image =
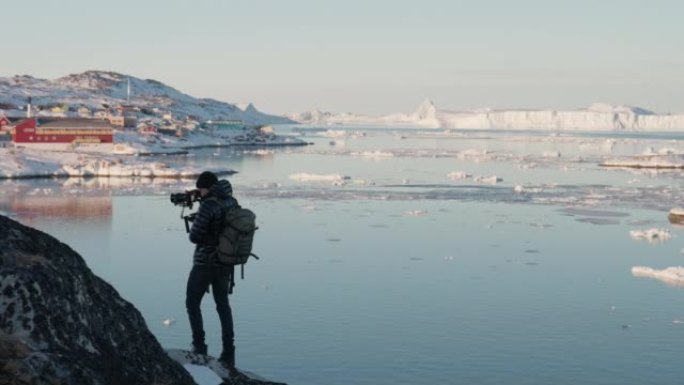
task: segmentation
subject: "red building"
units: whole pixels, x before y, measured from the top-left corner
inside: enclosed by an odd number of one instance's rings
[[[50,149],[63,149],[79,147],[111,147],[113,143],[113,130],[109,122],[97,119],[75,118],[37,118],[33,117],[24,120],[16,124],[13,131],[13,142],[17,145],[27,145],[33,147],[42,147]]]

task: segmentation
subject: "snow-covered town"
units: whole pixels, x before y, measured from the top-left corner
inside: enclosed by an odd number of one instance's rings
[[[260,113],[250,103],[241,107],[212,100],[200,101],[154,81],[138,79],[110,72],[90,71],[79,75],[72,75],[53,81],[35,79],[27,76],[0,79],[0,155],[4,160],[0,166],[0,178],[15,178],[63,176],[122,176],[185,177],[196,175],[199,171],[192,169],[171,169],[149,155],[183,155],[196,148],[242,146],[294,146],[307,144],[297,137],[277,135],[270,123],[289,123],[287,119]]]

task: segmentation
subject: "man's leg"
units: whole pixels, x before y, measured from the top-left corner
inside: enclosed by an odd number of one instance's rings
[[[212,290],[217,311],[220,320],[222,332],[222,340],[223,350],[219,359],[226,367],[235,368],[235,358],[234,337],[232,311],[230,307],[228,299],[229,281],[229,277],[227,273],[229,268],[224,267],[222,272],[215,278],[212,284]]]
[[[192,333],[192,338],[193,352],[199,354],[207,354],[207,346],[205,343],[205,334],[203,328],[203,321],[200,306],[202,299],[207,287],[206,277],[201,268],[197,266],[193,266],[188,278],[186,293],[186,306]]]

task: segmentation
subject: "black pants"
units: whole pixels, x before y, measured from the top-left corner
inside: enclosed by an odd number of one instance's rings
[[[213,295],[221,325],[222,333],[222,342],[224,351],[233,347],[233,341],[234,337],[232,313],[228,299],[228,293],[230,282],[230,274],[232,274],[232,267],[226,266],[214,266],[194,265],[190,273],[187,284],[186,295],[186,305],[192,332],[193,343],[196,347],[204,345],[205,333],[203,327],[203,321],[200,306],[203,297],[210,285],[211,291]]]

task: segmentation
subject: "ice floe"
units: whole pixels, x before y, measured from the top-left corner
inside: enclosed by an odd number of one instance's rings
[[[331,182],[333,183],[338,182],[347,181],[351,179],[351,177],[338,174],[323,174],[301,173],[290,174],[289,179],[291,180],[301,182]]]
[[[535,187],[519,185],[514,186],[514,192],[517,193],[521,194],[528,193],[540,193],[544,191],[544,189],[539,187]]]
[[[447,177],[453,180],[459,180],[468,179],[472,178],[472,174],[462,171],[453,171],[448,174],[447,173]]]
[[[666,229],[651,228],[646,230],[631,230],[630,233],[631,238],[638,240],[645,240],[651,243],[660,243],[664,242],[668,240],[672,237],[670,231]]]
[[[479,176],[474,179],[474,180],[479,183],[493,185],[503,181],[503,178],[496,176]]]
[[[671,223],[676,224],[684,224],[684,208],[678,207],[677,207],[670,210],[668,215],[668,219]]]
[[[561,153],[558,151],[546,151],[542,153],[542,157],[547,158],[559,158],[561,157]]]
[[[422,216],[427,215],[428,212],[425,210],[412,210],[405,212],[405,215],[410,216]]]
[[[678,286],[684,286],[684,267],[680,266],[674,266],[665,268],[660,270],[645,266],[634,266],[631,270],[632,275],[636,277],[645,277],[660,280],[666,283]]]
[[[665,169],[684,169],[684,155],[678,154],[673,154],[663,155],[658,154],[654,155],[641,155],[630,157],[615,159],[604,160],[600,165],[604,167],[644,168]]]
[[[359,156],[376,159],[392,158],[395,155],[391,152],[384,151],[378,150],[373,151],[353,152],[351,152],[350,155],[355,156]]]

